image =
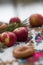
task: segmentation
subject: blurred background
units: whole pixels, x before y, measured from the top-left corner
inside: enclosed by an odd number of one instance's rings
[[[0,0],[0,21],[7,22],[8,23],[10,18],[18,16],[22,21],[29,17],[31,14],[38,13],[43,15],[43,0]]]

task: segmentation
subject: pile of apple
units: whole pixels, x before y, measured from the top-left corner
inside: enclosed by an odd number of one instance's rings
[[[5,44],[3,45],[9,47],[13,45],[18,41],[19,42],[23,41],[21,42],[25,42],[27,39],[28,35],[28,31],[26,27],[21,27],[14,29],[12,32],[8,31],[4,32],[0,34],[0,42],[2,42],[2,44]],[[17,17],[13,18],[11,18],[9,24],[15,23],[16,24],[17,23],[21,23],[21,20]]]
[[[20,27],[13,30],[12,32],[8,31],[4,32],[0,34],[0,40],[2,43],[3,44],[8,47],[12,46],[13,45],[18,41],[19,42],[25,42],[27,40],[28,36],[28,31],[27,27],[23,26],[24,27]],[[30,26],[33,27],[42,26],[43,24],[43,19],[42,15],[38,14],[34,14],[30,16],[29,19]],[[22,22],[21,21],[18,17],[17,17],[13,17],[15,18],[11,18],[9,22],[9,24],[15,23],[16,24],[17,22],[17,24]]]

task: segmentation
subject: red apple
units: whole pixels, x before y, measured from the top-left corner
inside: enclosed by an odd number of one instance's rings
[[[32,14],[29,18],[30,26],[34,27],[41,26],[43,25],[43,19],[42,15],[38,14]]]
[[[9,23],[21,23],[21,19],[20,21],[19,17],[14,17],[10,19]]]
[[[14,33],[10,32],[3,32],[1,35],[1,39],[4,45],[9,47],[15,44],[16,42],[16,35]]]
[[[28,31],[26,27],[19,27],[21,28],[17,28],[13,31],[14,33],[14,35],[15,33],[17,37],[17,41],[21,42],[22,40],[23,42],[27,40],[28,35]]]

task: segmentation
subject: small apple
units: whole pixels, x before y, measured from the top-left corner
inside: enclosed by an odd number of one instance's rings
[[[15,33],[17,37],[17,41],[22,42],[20,41],[25,42],[27,39],[28,35],[28,31],[26,27],[18,27],[20,28],[16,28],[13,32],[14,32],[14,35]]]
[[[10,32],[3,32],[1,35],[1,39],[4,45],[8,47],[9,47],[15,44],[16,42],[16,35],[14,33]]]
[[[19,17],[14,17],[12,18],[11,18],[9,22],[10,24],[13,23],[21,23],[21,19],[20,21]]]
[[[38,14],[32,14],[29,18],[30,26],[35,27],[42,26],[43,24],[43,19],[42,15]]]

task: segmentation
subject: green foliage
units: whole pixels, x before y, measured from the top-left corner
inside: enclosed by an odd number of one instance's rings
[[[14,29],[19,27],[26,26],[22,23],[17,23],[15,24],[14,22],[13,24],[9,24],[4,30],[1,30],[1,32],[10,31],[12,32]]]

